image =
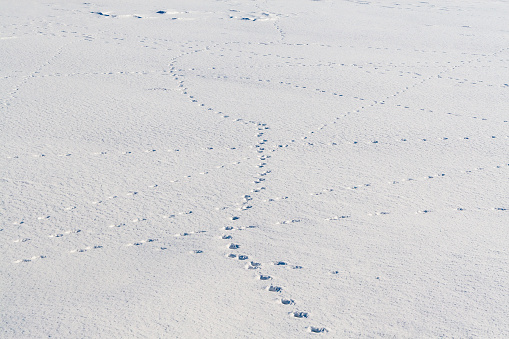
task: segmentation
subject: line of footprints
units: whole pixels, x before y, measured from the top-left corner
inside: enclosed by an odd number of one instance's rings
[[[382,182],[373,184],[371,183],[367,183],[350,186],[337,186],[333,188],[325,188],[320,192],[313,192],[309,194],[315,196],[343,189],[356,190],[362,188],[367,188],[383,184]],[[420,182],[428,180],[448,177],[450,174],[442,173],[421,177],[413,178],[409,178],[385,182],[385,184],[390,184],[394,185],[411,182]],[[478,172],[487,170],[500,169],[509,169],[509,163],[505,164],[488,167],[478,167],[474,169],[468,170],[458,170],[452,173],[450,173],[454,175],[465,174],[472,174]]]
[[[47,238],[62,238],[74,234],[79,235],[85,233],[80,229],[70,230],[59,233],[50,234]],[[95,245],[69,250],[68,253],[82,253],[98,249],[105,248],[101,245]],[[159,242],[159,239],[154,239],[150,238],[125,244],[126,247],[135,246],[140,246],[145,244]],[[43,259],[48,257],[45,255],[39,255],[28,258],[24,258],[13,261],[15,263],[28,263],[33,262],[38,259]],[[175,238],[184,237],[206,233],[208,231],[202,230],[178,233],[174,235]],[[250,259],[247,255],[239,254],[232,252],[227,255],[228,258],[243,260],[241,261]],[[337,221],[350,219],[351,215],[342,215],[325,218],[326,221]],[[227,225],[223,230],[230,231],[240,231],[257,227],[255,226],[239,227],[235,228]],[[246,265],[246,269],[257,269],[261,267],[261,264],[249,260]],[[291,224],[300,222],[303,220],[297,219],[278,221],[277,225]],[[13,240],[13,243],[27,243],[31,241],[31,238],[26,237]],[[123,222],[109,225],[108,228],[120,228],[127,226],[127,222]],[[392,213],[385,211],[378,211],[367,214],[371,216],[387,215]],[[283,262],[272,262],[273,265],[291,267],[294,269],[300,269],[300,266],[290,266]],[[229,242],[228,247],[229,250],[238,250],[241,245]],[[490,210],[501,212],[509,211],[508,207],[495,207]],[[222,234],[221,239],[231,241],[233,235],[229,234]],[[137,218],[129,221],[133,223],[148,220],[145,218]],[[415,212],[421,214],[426,214],[434,211],[427,209]],[[268,291],[281,291],[280,287],[270,286]],[[204,252],[201,250],[192,250],[190,253],[198,254]],[[193,211],[177,213],[181,215],[191,214]],[[457,207],[456,211],[465,211],[465,208]],[[175,217],[174,214],[169,216],[161,216],[164,218]],[[165,250],[168,248],[163,246],[158,248],[160,250]],[[264,279],[261,275],[260,280],[269,280],[270,276]],[[237,220],[240,218],[235,216],[231,220]],[[246,210],[245,205],[239,210]],[[245,198],[248,203],[250,198]]]
[[[120,151],[116,150],[109,151],[87,152],[80,152],[76,155],[80,156],[126,156],[130,155],[143,154],[160,155],[166,152],[171,153],[191,153],[195,150],[191,149],[187,149],[174,148],[170,149],[152,149],[140,150]],[[39,153],[20,155],[7,156],[6,159],[13,159],[36,158],[42,158],[63,157],[61,158],[71,157],[77,154],[73,153],[67,152],[62,153],[58,153],[42,152],[44,153]],[[222,147],[211,147],[207,147],[199,148],[198,151],[208,151],[206,152],[217,151],[221,152],[228,151],[237,151],[242,150],[242,146]]]
[[[236,230],[241,230],[255,228],[257,226],[250,226],[238,228],[235,228],[231,226],[225,226],[222,230],[226,231],[219,237],[227,243],[226,247],[229,252],[226,257],[230,259],[234,259],[247,262],[244,267],[247,270],[260,270],[265,264],[250,260],[249,259],[248,255],[238,253],[238,251],[241,247],[241,245],[232,242],[233,238],[232,232]],[[282,296],[283,292],[283,288],[275,284],[270,283],[264,288],[268,292],[278,294],[278,302],[286,306],[292,306],[296,305],[295,300],[288,298]],[[294,310],[287,313],[291,316],[298,319],[309,318],[311,315],[307,312],[299,310]],[[302,266],[294,265],[290,265],[283,261],[274,261],[268,264],[283,267],[289,267],[292,269],[302,269]],[[326,328],[322,327],[308,326],[307,331],[314,333],[325,333],[329,331]],[[259,273],[255,276],[261,281],[268,282],[274,279],[271,276]]]

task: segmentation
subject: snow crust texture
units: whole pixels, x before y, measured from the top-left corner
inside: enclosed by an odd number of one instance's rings
[[[509,28],[509,2],[500,0],[364,1],[345,0],[240,1],[28,1],[2,1],[0,16],[0,338],[344,338],[509,338]]]

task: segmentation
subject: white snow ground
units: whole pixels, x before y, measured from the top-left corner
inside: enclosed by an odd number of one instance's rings
[[[0,5],[0,338],[304,338],[316,336],[335,338],[509,337],[509,229],[509,1],[493,0],[239,1],[1,1]]]

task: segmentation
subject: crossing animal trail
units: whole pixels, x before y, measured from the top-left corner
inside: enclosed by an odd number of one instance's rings
[[[509,48],[497,45],[503,38],[504,3],[478,5],[472,1],[444,5],[407,0],[400,3],[349,0],[342,2],[311,1],[289,4],[218,1],[198,8],[190,3],[151,7],[143,3],[40,3],[31,8],[10,4],[1,14],[4,75],[0,80],[0,99],[5,123],[0,150],[0,190],[5,196],[0,231],[3,282],[12,293],[4,313],[24,320],[2,324],[11,337],[34,336],[41,331],[57,336],[88,327],[91,336],[113,336],[129,332],[133,336],[164,337],[202,337],[244,331],[258,337],[345,336],[504,336],[508,331],[503,312],[492,303],[504,294],[504,285],[489,283],[504,280],[504,232],[508,207],[506,197],[508,123],[499,100],[509,87],[504,79]],[[109,314],[113,301],[116,309],[130,311],[113,326]],[[492,31],[493,39],[480,39],[479,31]],[[422,289],[432,291],[432,298],[422,296]],[[142,313],[139,305],[156,305]],[[378,35],[382,26],[393,33]],[[386,319],[401,320],[388,327]],[[412,20],[417,16],[430,22]]]

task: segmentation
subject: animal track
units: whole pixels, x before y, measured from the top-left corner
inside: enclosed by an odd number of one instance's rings
[[[23,259],[15,260],[14,263],[27,263],[32,262],[38,259],[43,259],[47,257],[43,255],[39,256],[34,256],[30,258],[26,259]]]
[[[290,313],[293,317],[298,318],[308,318],[309,316],[310,315],[306,312],[296,311]]]
[[[286,305],[293,305],[295,304],[294,300],[290,299],[287,299],[283,298],[279,300],[281,304]]]
[[[70,160],[76,157],[83,158],[89,158],[91,160],[98,156],[111,158],[113,157],[120,158],[124,156],[144,155],[151,158],[161,159],[168,156],[168,153],[173,154],[193,154],[197,150],[190,148],[162,148],[160,149],[133,149],[126,151],[113,150],[85,153],[81,152],[53,153],[47,152],[35,154],[16,155],[6,156],[5,159],[26,160],[24,159],[39,158],[45,160],[51,159],[57,157]],[[216,147],[211,146],[198,149],[208,152],[206,154],[214,154],[214,152],[220,152],[237,153],[244,150],[244,148],[239,145]],[[119,74],[126,73],[131,73],[135,74],[138,72],[119,72]],[[87,74],[75,74],[78,75],[89,75]],[[46,75],[43,77],[48,77],[52,75]],[[148,89],[152,91],[157,89]]]
[[[479,167],[469,170],[461,170],[454,173],[448,174],[444,173],[440,173],[417,178],[410,178],[398,180],[393,180],[386,183],[392,185],[401,184],[409,182],[411,183],[420,182],[426,181],[432,179],[448,177],[450,175],[467,174],[486,170],[489,168],[483,167]],[[333,188],[324,188],[321,192],[309,193],[314,196],[325,194],[330,192],[334,192],[341,189],[347,189],[356,190],[362,188],[367,188],[372,187],[375,185],[379,185],[381,184],[367,183],[363,184]],[[500,169],[509,168],[509,164],[499,165],[490,167],[491,170],[496,169]]]
[[[275,292],[278,293],[282,291],[282,288],[278,286],[271,285],[267,287],[267,291],[271,292]]]
[[[126,244],[126,246],[130,247],[131,246],[140,246],[146,243],[150,243],[158,241],[157,239],[145,239],[147,240],[142,240],[137,242],[131,243]]]
[[[338,220],[347,219],[351,217],[347,215],[343,215],[341,216],[335,216],[328,218],[327,218],[324,220],[330,221],[334,221]]]
[[[308,331],[312,333],[325,333],[329,331],[327,329],[322,327],[318,327],[310,326],[309,328],[308,326]]]
[[[196,231],[184,232],[176,234],[175,233],[175,237],[184,237],[196,234],[206,233],[208,231],[204,231],[204,230],[202,231]]]
[[[286,196],[282,197],[280,197],[270,198],[266,200],[262,200],[265,202],[274,202],[279,201],[286,200],[289,198]]]
[[[229,258],[235,258],[242,261],[249,259],[247,255],[237,255],[233,253],[231,253],[226,256]],[[258,266],[253,266],[252,263],[250,263],[246,264],[250,267],[256,267]]]
[[[245,265],[245,268],[248,270],[257,269],[261,268],[261,264],[253,261],[251,261]],[[261,278],[263,277],[269,277],[267,276],[260,275],[260,280],[265,280]]]
[[[290,220],[286,220],[279,222],[275,223],[278,224],[289,224],[298,223],[302,221],[299,219],[292,219]]]
[[[220,43],[199,40],[183,42],[178,46],[173,42],[163,38],[159,39],[119,32],[115,33],[102,32],[81,34],[76,31],[83,28],[76,25],[67,31],[61,30],[58,39],[68,36],[77,39],[91,41],[101,41],[110,43],[121,44],[125,41],[136,40],[137,47],[150,48],[164,48],[165,54],[173,56],[167,69],[139,70],[127,70],[112,72],[96,72],[40,74],[40,69],[22,81],[26,82],[39,79],[65,77],[82,77],[95,75],[106,76],[145,76],[149,74],[166,77],[167,81],[145,85],[142,89],[144,95],[168,96],[170,101],[177,92],[186,104],[193,105],[204,115],[212,121],[218,121],[229,128],[241,127],[251,129],[253,141],[248,148],[239,145],[227,146],[218,146],[209,144],[199,147],[200,155],[213,156],[219,153],[229,155],[228,161],[223,161],[215,164],[209,168],[201,168],[194,172],[173,178],[170,183],[156,180],[152,181],[140,179],[140,187],[130,187],[124,191],[120,190],[103,199],[98,198],[92,201],[93,205],[104,204],[115,199],[116,203],[111,205],[118,205],[118,200],[125,199],[131,200],[139,206],[144,206],[147,192],[160,192],[166,189],[173,189],[175,183],[187,182],[201,176],[206,176],[214,171],[218,173],[237,165],[246,163],[250,158],[244,158],[240,161],[232,158],[238,153],[248,151],[253,154],[252,172],[247,173],[252,176],[238,185],[245,185],[245,190],[234,194],[238,199],[221,210],[225,215],[226,226],[220,230],[212,231],[190,231],[169,235],[169,242],[178,243],[190,246],[186,248],[187,253],[194,254],[204,253],[201,249],[188,250],[192,246],[198,246],[194,242],[199,234],[209,232],[204,238],[212,238],[215,244],[220,243],[220,245],[211,247],[219,254],[236,260],[227,261],[233,266],[243,265],[246,270],[256,270],[247,272],[261,281],[252,282],[260,285],[260,289],[265,287],[268,292],[277,292],[277,295],[266,293],[272,297],[276,296],[278,306],[295,304],[294,299],[282,298],[283,290],[279,285],[285,286],[291,282],[280,280],[277,273],[283,275],[289,273],[288,269],[302,269],[302,266],[288,264],[292,261],[292,256],[281,258],[289,261],[270,261],[256,262],[256,254],[246,249],[257,249],[246,242],[250,238],[242,235],[256,236],[256,230],[249,234],[236,232],[252,229],[257,226],[239,226],[246,220],[258,217],[256,209],[260,207],[260,202],[275,202],[290,199],[282,192],[277,193],[276,178],[281,180],[281,173],[278,173],[277,161],[281,161],[279,157],[292,147],[305,146],[308,153],[321,147],[325,148],[346,146],[358,150],[364,147],[373,150],[380,150],[388,144],[401,143],[414,143],[420,145],[434,143],[444,147],[453,142],[466,145],[481,140],[485,143],[505,143],[509,137],[500,133],[500,129],[494,124],[483,125],[486,129],[484,136],[464,134],[460,137],[448,135],[432,138],[428,135],[420,138],[412,137],[412,131],[408,131],[403,135],[393,140],[382,136],[373,138],[361,137],[346,141],[336,138],[327,139],[327,143],[316,142],[313,138],[320,132],[332,127],[334,123],[338,122],[338,114],[332,111],[336,109],[343,110],[342,105],[347,98],[360,105],[351,111],[338,113],[343,117],[351,114],[364,113],[366,108],[381,105],[393,106],[404,108],[406,113],[410,110],[419,110],[425,113],[436,113],[426,108],[405,106],[394,100],[403,93],[408,92],[427,81],[441,77],[445,78],[452,83],[460,83],[467,82],[471,85],[493,87],[483,80],[469,80],[458,77],[447,76],[447,72],[464,65],[464,61],[456,65],[443,63],[439,64],[434,63],[433,59],[427,60],[423,59],[437,54],[444,58],[453,55],[452,51],[410,49],[405,52],[412,51],[422,56],[416,64],[400,58],[393,58],[386,61],[350,63],[341,63],[331,57],[332,60],[317,60],[315,56],[298,55],[300,50],[314,50],[314,55],[322,55],[321,51],[329,50],[336,51],[366,51],[371,52],[382,51],[391,56],[400,56],[401,48],[396,48],[369,46],[351,46],[331,45],[319,43],[293,43],[287,42],[287,33],[284,25],[280,20],[282,15],[260,9],[261,4],[252,4],[259,10],[249,11],[233,10],[224,15],[224,21],[233,22],[227,19],[240,20],[235,25],[260,27],[260,21],[272,20],[268,27],[276,33],[277,37],[268,38],[269,42],[252,42],[246,43],[235,41]],[[195,81],[214,81],[216,84],[228,80],[261,87],[270,86],[270,88],[280,89],[294,93],[312,94],[318,100],[329,100],[338,106],[331,109],[331,115],[326,119],[335,119],[327,122],[317,121],[317,127],[293,133],[302,133],[302,137],[290,135],[288,141],[276,140],[279,126],[275,123],[272,129],[272,123],[274,119],[271,115],[260,115],[263,119],[267,116],[267,121],[260,121],[244,118],[241,106],[228,112],[217,108],[213,100],[200,96],[200,92],[192,86]],[[377,100],[367,99],[361,91],[357,96],[347,94],[345,88],[330,89],[327,84],[311,85],[312,81],[294,79],[290,76],[286,79],[284,73],[272,72],[274,74],[283,74],[274,80],[271,76],[264,76],[249,69],[249,74],[242,73],[229,63],[223,70],[214,65],[219,58],[218,53],[229,53],[230,60],[237,57],[244,63],[251,57],[257,57],[258,65],[275,66],[281,69],[288,68],[302,70],[306,67],[325,74],[331,70],[346,69],[352,69],[358,74],[386,74],[391,73],[395,76],[408,78],[413,83],[407,86],[403,85],[393,93],[383,94]],[[95,149],[96,152],[68,150],[61,150],[53,153],[49,147],[32,151],[34,154],[21,153],[8,157],[10,163],[18,166],[29,162],[44,166],[51,164],[51,160],[70,163],[77,160],[94,161],[101,158],[112,161],[124,161],[138,157],[145,159],[160,160],[169,155],[183,154],[187,152],[192,155],[196,149],[192,147],[188,149],[154,146],[140,143],[135,147],[125,147],[121,150],[101,149]],[[115,12],[90,11],[96,8],[88,8],[85,15],[97,21],[107,21],[111,24],[121,19],[134,20],[149,18],[156,20],[165,20],[169,23],[173,20],[195,19],[195,15],[188,12],[174,12],[165,9],[153,8],[145,14],[119,14]],[[471,174],[477,171],[485,171],[489,169],[480,167],[472,170],[450,173],[433,173],[427,176],[415,178],[398,178],[384,182],[356,184],[326,188],[314,195],[333,194],[345,189],[356,192],[380,185],[399,185],[412,182],[446,179],[459,173]],[[149,210],[149,217],[139,216],[131,220],[124,216],[124,221],[109,225],[112,230],[107,234],[119,236],[122,232],[125,237],[130,229],[135,228],[137,232],[148,235],[153,220],[158,218],[171,219],[182,216],[191,218],[198,214],[190,211],[166,213],[152,218]],[[56,230],[70,228],[60,224],[61,217],[48,211],[52,217],[45,215],[38,218],[42,226],[48,227],[49,222],[57,224],[53,230],[54,234],[48,236],[52,238],[59,238],[58,244],[74,239],[70,233],[81,233],[80,238],[96,230],[88,228],[74,231],[56,232]],[[185,59],[201,52],[210,64],[210,69],[189,69]],[[316,219],[330,221],[342,221],[337,224],[328,223],[326,227],[342,226],[344,220],[352,217],[348,215],[330,215],[334,213],[347,213],[338,210],[326,212]],[[168,247],[161,247],[161,242],[157,239],[147,239],[127,244],[125,246],[140,246],[155,250],[164,250]],[[436,10],[451,8],[422,3],[418,5],[406,4],[401,5],[393,3],[386,6],[396,8],[406,6],[415,9],[419,6],[427,6]],[[264,219],[261,212],[260,224],[264,225],[262,231],[269,227],[277,228],[279,232],[292,226],[274,227],[274,219]],[[314,218],[303,214],[302,219],[298,218],[280,221],[276,224],[287,225],[301,222],[306,223]],[[446,114],[475,119],[480,122],[489,120],[495,123],[500,122],[495,119],[473,115],[460,115],[450,112]],[[292,318],[313,318],[306,312],[294,311],[289,313]],[[324,333],[329,331],[324,327],[308,326],[307,331],[313,333]],[[408,67],[429,68],[427,74],[436,69],[441,71],[431,75],[425,75],[420,71],[414,71]],[[85,252],[102,248],[101,244],[74,250],[70,252]],[[376,1],[352,1],[359,5],[379,6],[384,5]],[[36,35],[51,36],[51,29],[42,26]],[[509,209],[502,204],[492,208],[491,213],[505,212]],[[421,209],[418,213],[431,213],[431,218],[438,210],[432,209]],[[46,256],[36,256],[29,259],[22,259],[15,262],[31,262]],[[284,55],[284,47],[291,47],[295,54],[289,55]],[[44,65],[50,65],[62,50],[61,47],[58,53],[50,58]],[[379,216],[388,215],[390,211],[377,211],[372,214]],[[21,238],[13,241],[17,243],[29,242],[30,238]],[[337,275],[336,281],[344,276],[337,271],[333,271],[329,274]],[[246,251],[250,255],[224,252],[238,252],[239,248]],[[196,219],[189,219],[188,229],[192,228]],[[127,216],[127,209],[132,206],[125,206],[124,210],[116,209]],[[259,53],[250,50],[251,45],[257,45]],[[66,208],[67,212],[77,208],[72,201],[72,206]],[[291,308],[286,308],[281,311],[283,318]],[[76,210],[72,216],[77,218],[81,209]],[[477,58],[487,56],[480,54],[470,54]],[[464,211],[466,208],[453,206],[458,211]],[[294,202],[293,197],[281,206]],[[17,248],[26,248],[25,245],[11,245]],[[100,206],[84,206],[90,209],[96,209]],[[495,168],[507,168],[507,163]],[[352,222],[348,221],[347,226],[356,221],[354,217]],[[21,226],[26,221],[21,221],[16,224]],[[39,240],[31,234],[27,234],[35,240]],[[196,205],[201,206],[202,201],[197,201]],[[265,43],[267,50],[260,48]],[[154,246],[145,246],[152,241]],[[265,269],[274,276],[265,274]],[[298,275],[306,272],[291,272]],[[271,194],[282,194],[276,198]],[[217,133],[222,133],[219,126]],[[329,275],[327,279],[335,279]],[[17,90],[24,84],[19,84]],[[504,83],[503,88],[509,87]],[[174,229],[170,232],[179,232],[178,231]],[[270,283],[275,285],[264,286]],[[400,62],[389,60],[402,60]],[[378,206],[372,206],[374,210]],[[298,300],[297,296],[291,296]],[[104,232],[104,228],[99,231]]]
[[[90,250],[100,249],[104,247],[101,245],[95,245],[93,246],[89,246],[79,249],[75,249],[68,252],[73,253],[82,253],[86,252]]]
[[[59,238],[64,236],[65,235],[81,233],[82,231],[78,229],[79,230],[72,230],[66,231],[62,233],[58,233],[50,235],[48,236],[51,238]]]
[[[425,143],[429,144],[434,142],[435,143],[443,143],[455,141],[463,141],[468,142],[476,140],[490,140],[495,139],[500,140],[509,139],[509,136],[501,136],[492,135],[482,138],[472,138],[468,136],[454,138],[445,136],[444,137],[424,138],[415,138],[405,137],[397,139],[384,140],[379,138],[378,139],[360,140],[360,139],[348,141],[332,141],[326,144],[322,143],[319,144],[307,142],[303,145],[310,146],[317,148],[321,148],[334,146],[349,145],[363,146],[370,145],[376,146],[388,144],[401,143]]]

